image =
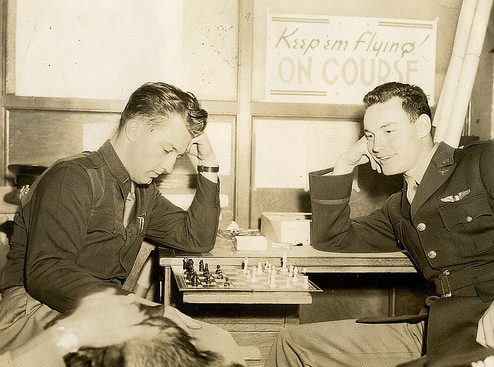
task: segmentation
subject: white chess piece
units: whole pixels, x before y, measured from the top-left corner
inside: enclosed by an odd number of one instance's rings
[[[276,280],[275,273],[272,272],[270,275],[269,287],[272,288],[276,288],[277,284],[276,285]]]
[[[293,275],[292,282],[294,283],[298,283],[299,279],[298,278],[298,267],[295,266],[293,270]]]
[[[252,277],[250,279],[251,282],[256,283],[258,282],[258,279],[256,277],[256,266],[253,266],[252,271]]]

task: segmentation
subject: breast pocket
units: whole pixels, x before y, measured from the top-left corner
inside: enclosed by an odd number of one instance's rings
[[[120,219],[115,216],[115,213],[97,212],[92,212],[89,225],[85,240],[84,249],[77,260],[94,275],[101,278],[108,278],[112,277],[116,274],[122,273],[122,269],[118,259],[120,255],[121,250],[125,243],[125,230],[122,225]]]
[[[442,221],[444,226],[450,234],[453,240],[458,246],[461,253],[465,255],[475,255],[490,250],[494,247],[494,219],[492,211],[485,195],[481,193],[470,197],[464,198],[456,202],[448,203],[438,209]]]

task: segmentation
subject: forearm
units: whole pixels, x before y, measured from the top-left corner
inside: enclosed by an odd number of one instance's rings
[[[30,295],[39,301],[60,312],[64,313],[72,310],[77,306],[81,299],[88,295],[102,291],[110,287],[115,289],[119,294],[128,294],[115,284],[108,283],[93,276],[69,261],[56,259],[47,259],[39,262],[35,268],[26,267],[26,288]]]
[[[325,251],[340,252],[385,252],[398,250],[391,223],[384,209],[377,210],[366,216],[352,219],[350,215],[350,197],[352,189],[353,174],[327,176],[328,170],[313,172],[309,175],[312,215],[311,242],[314,248]]]
[[[193,200],[187,211],[185,211],[175,206],[160,195],[157,198],[157,203],[150,218],[149,228],[147,228],[146,237],[152,240],[177,249],[193,252],[208,252],[213,248],[216,240],[220,211],[219,192],[219,184],[215,184],[204,178],[198,176],[198,183],[195,195]]]

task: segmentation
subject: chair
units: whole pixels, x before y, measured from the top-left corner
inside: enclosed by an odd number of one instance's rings
[[[143,241],[133,266],[126,280],[125,280],[122,288],[143,298],[146,298],[150,287],[153,281],[152,275],[153,261],[151,254],[156,246],[146,241]]]

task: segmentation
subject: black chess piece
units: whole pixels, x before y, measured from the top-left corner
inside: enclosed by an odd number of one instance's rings
[[[194,270],[194,261],[192,259],[188,259],[187,261],[186,270],[187,272],[192,273]]]
[[[201,260],[199,262],[199,272],[203,272],[204,270],[204,262],[205,261]]]
[[[192,275],[191,280],[191,285],[196,287],[197,286],[200,284],[199,279],[199,278],[196,272],[195,271]]]
[[[219,264],[216,266],[216,274],[221,274],[222,272],[222,270]]]

